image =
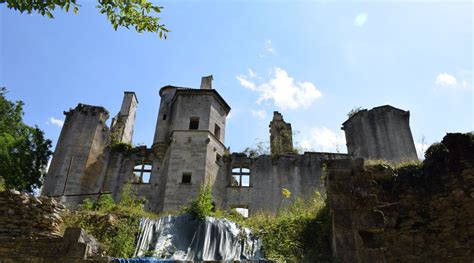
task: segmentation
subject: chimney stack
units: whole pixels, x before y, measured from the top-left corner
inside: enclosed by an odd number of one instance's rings
[[[200,89],[212,89],[212,84],[213,76],[211,75],[203,77],[202,77]]]

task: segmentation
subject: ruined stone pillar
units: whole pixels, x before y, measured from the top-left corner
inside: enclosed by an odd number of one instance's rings
[[[277,155],[287,153],[293,153],[294,151],[293,147],[292,134],[292,128],[290,123],[286,123],[283,119],[283,116],[279,112],[275,111],[274,112],[273,118],[269,125],[270,131],[270,139],[271,155]]]

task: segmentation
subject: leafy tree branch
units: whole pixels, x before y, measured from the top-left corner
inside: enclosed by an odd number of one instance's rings
[[[157,15],[163,8],[145,0],[98,0],[97,8],[104,14],[111,23],[115,30],[120,26],[128,29],[132,26],[138,33],[148,32],[157,33],[160,38],[166,38],[169,31],[164,24],[160,24],[160,19]],[[21,13],[25,12],[29,14],[36,13],[50,18],[54,18],[52,12],[57,8],[67,12],[71,9],[74,13],[78,13],[80,6],[76,0],[0,0],[0,4],[6,3],[7,8],[18,11]]]

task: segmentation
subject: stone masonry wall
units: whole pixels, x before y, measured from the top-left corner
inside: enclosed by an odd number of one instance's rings
[[[0,192],[0,237],[44,237],[59,236],[60,232],[60,226],[62,221],[59,215],[64,210],[64,206],[52,198],[42,196],[36,197],[13,190]]]
[[[63,205],[58,203],[55,199],[46,197],[37,197],[13,190],[0,192],[0,263],[21,262],[36,263],[63,262],[68,263],[97,262],[109,262],[109,258],[100,258],[100,246],[95,239],[79,228],[67,228],[63,237],[60,232],[60,226],[62,222],[60,215],[65,209]]]
[[[328,163],[328,198],[333,217],[333,254],[344,262],[473,262],[474,255],[474,139],[468,135],[456,134],[448,134],[432,153],[430,159],[425,160],[422,168],[409,168],[393,170],[388,166],[378,165],[364,168],[362,160],[336,160]]]

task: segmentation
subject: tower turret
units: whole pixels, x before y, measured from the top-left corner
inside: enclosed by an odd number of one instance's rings
[[[409,119],[410,115],[409,111],[398,109],[389,105],[385,105],[368,110],[362,110],[356,113],[343,123],[343,129],[345,133],[347,148],[350,155],[367,159],[381,159],[397,163],[412,160],[418,160],[414,143],[409,124]]]
[[[101,107],[82,104],[78,104],[76,108],[64,113],[66,117],[45,181],[41,194],[48,196],[60,197],[63,202],[69,206],[73,207],[81,202],[86,198],[94,198],[100,190],[101,179],[99,175],[103,172],[104,167],[103,152],[107,144],[109,131],[105,124],[109,114],[105,108]]]

